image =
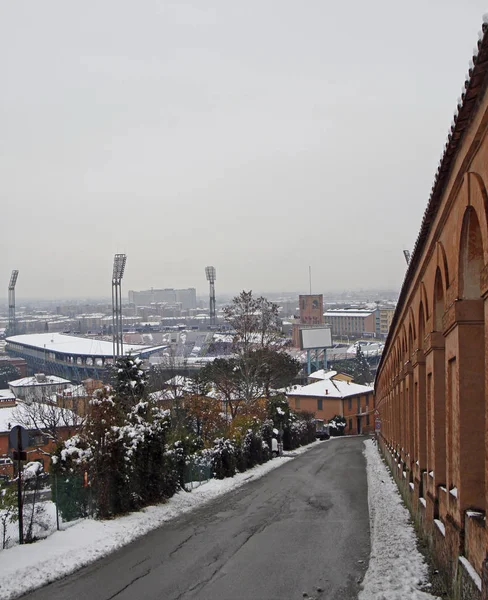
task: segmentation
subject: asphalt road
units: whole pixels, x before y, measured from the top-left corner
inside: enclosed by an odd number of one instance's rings
[[[168,523],[126,547],[64,579],[24,596],[24,600],[190,600],[290,600],[307,598],[340,600],[357,598],[359,586],[367,567],[370,548],[365,459],[362,454],[363,437],[327,441],[261,478],[225,495],[202,508]]]

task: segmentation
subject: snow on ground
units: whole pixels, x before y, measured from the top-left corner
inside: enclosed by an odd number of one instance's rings
[[[436,597],[420,590],[428,581],[428,569],[424,558],[417,549],[415,532],[411,522],[410,514],[403,504],[397,487],[379,453],[376,444],[368,439],[365,443],[365,454],[367,461],[368,499],[370,516],[371,538],[371,554],[369,564],[358,599],[360,600],[432,600]]]
[[[50,501],[38,501],[35,506],[35,516],[33,520],[33,536],[36,538],[44,538],[52,534],[56,529],[56,506],[54,502]],[[19,527],[18,522],[7,522],[6,527],[6,534],[8,542],[7,549],[19,543]],[[29,520],[31,517],[31,509],[32,505],[24,504],[24,532],[26,531]],[[73,526],[75,523],[65,523],[62,528]],[[3,562],[2,559],[6,554],[0,554],[0,563]],[[60,514],[60,523],[62,523],[62,519]],[[0,516],[3,514],[0,510]],[[14,512],[17,513],[17,508]]]
[[[11,600],[31,590],[61,578],[105,556],[140,537],[170,520],[201,506],[215,498],[257,479],[312,448],[324,442],[317,441],[313,443],[290,452],[285,452],[283,457],[274,459],[247,471],[223,480],[213,479],[189,493],[180,492],[169,499],[167,503],[148,507],[139,512],[135,512],[112,520],[100,521],[89,519],[83,519],[68,529],[55,532],[45,539],[33,544],[14,547],[0,552],[0,599]]]

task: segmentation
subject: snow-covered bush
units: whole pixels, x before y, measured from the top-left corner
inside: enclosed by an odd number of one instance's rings
[[[219,438],[214,441],[214,447],[208,451],[212,458],[214,473],[214,477],[218,479],[223,479],[227,477],[233,477],[236,472],[236,447],[230,439]]]
[[[344,431],[346,426],[346,419],[342,416],[336,415],[331,419],[330,419],[328,423],[329,427],[330,435],[335,437],[344,435]]]
[[[273,431],[274,427],[274,422],[269,418],[262,421],[260,429],[261,436],[264,442],[267,446],[268,450],[272,448],[272,439],[274,435]]]
[[[16,488],[9,482],[0,482],[0,526],[1,546],[2,550],[8,548],[10,541],[10,537],[8,531],[8,525],[17,521],[18,517]]]
[[[121,380],[116,387],[123,396],[118,396],[108,388],[91,400],[89,413],[83,431],[60,444],[52,461],[55,474],[87,483],[91,489],[97,515],[103,518],[136,509],[171,496],[179,488],[179,474],[176,453],[167,445],[167,435],[170,428],[170,414],[153,403],[129,394],[130,388],[143,393],[144,372],[140,369],[134,374],[133,369],[139,366],[138,359],[124,359],[123,365],[117,373],[120,379],[129,379],[127,386]],[[66,502],[62,509],[67,513],[73,512],[75,508],[65,492]],[[60,496],[58,487],[59,500],[63,497],[63,489]]]

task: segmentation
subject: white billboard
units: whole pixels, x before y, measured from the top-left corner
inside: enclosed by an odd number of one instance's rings
[[[300,348],[305,350],[314,349],[320,349],[332,347],[332,342],[331,329],[324,327],[322,328],[300,329]]]

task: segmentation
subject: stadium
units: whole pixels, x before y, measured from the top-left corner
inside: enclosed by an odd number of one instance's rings
[[[107,367],[113,364],[113,346],[112,342],[85,337],[81,337],[59,333],[45,333],[41,334],[19,335],[6,338],[6,351],[11,356],[25,359],[29,371],[33,373],[42,373],[59,376],[77,382],[90,378],[102,380],[107,380]],[[123,350],[125,355],[137,356],[144,359],[164,349],[168,345],[151,346],[124,344]]]

